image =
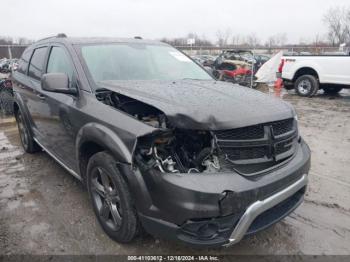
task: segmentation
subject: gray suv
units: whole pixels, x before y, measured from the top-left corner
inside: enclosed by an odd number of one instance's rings
[[[38,41],[25,50],[19,63],[19,68],[12,76],[14,92],[14,110],[24,151],[31,153],[44,150],[86,186],[94,211],[101,226],[108,236],[119,242],[131,242],[142,229],[151,234],[197,246],[217,246],[234,244],[244,237],[270,226],[292,212],[303,201],[310,164],[310,150],[298,132],[298,124],[294,109],[287,103],[254,90],[229,83],[218,82],[190,58],[167,44],[139,39],[81,38],[69,38],[63,35]]]

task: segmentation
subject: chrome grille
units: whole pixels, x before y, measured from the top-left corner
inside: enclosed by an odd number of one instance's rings
[[[228,139],[239,140],[256,139],[263,138],[264,136],[264,126],[262,125],[256,125],[254,126],[246,127],[228,130],[218,131],[217,130],[216,135],[218,139]]]
[[[219,158],[231,164],[235,169],[250,170],[253,172],[268,168],[277,164],[281,161],[292,156],[295,150],[295,145],[297,142],[297,128],[294,118],[279,121],[267,123],[246,127],[236,129],[215,131],[216,141],[221,153],[224,157]],[[250,165],[249,169],[246,165]],[[222,163],[226,165],[228,163]]]

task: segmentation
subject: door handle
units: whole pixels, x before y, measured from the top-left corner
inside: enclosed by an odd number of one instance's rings
[[[45,96],[41,94],[37,94],[37,98],[38,97],[43,100],[46,98]]]

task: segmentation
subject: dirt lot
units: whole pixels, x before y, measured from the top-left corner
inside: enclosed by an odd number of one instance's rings
[[[144,237],[129,245],[121,245],[110,240],[101,230],[92,211],[86,192],[75,179],[44,152],[33,155],[25,154],[20,145],[17,129],[12,119],[0,119],[0,255],[7,254],[188,254],[202,254],[206,253],[217,254],[350,254],[350,91],[345,91],[340,96],[330,97],[320,94],[313,98],[302,98],[292,94],[286,94],[282,97],[293,104],[298,112],[300,129],[304,138],[312,149],[312,165],[310,175],[310,182],[305,202],[289,217],[269,229],[254,236],[246,238],[234,247],[206,250],[195,250],[180,244],[150,237]]]

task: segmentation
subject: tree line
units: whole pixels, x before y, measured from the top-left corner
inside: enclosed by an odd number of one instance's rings
[[[273,47],[281,47],[288,44],[288,37],[286,33],[277,33],[270,36],[263,42],[256,33],[242,34],[235,33],[229,28],[216,30],[215,41],[210,40],[204,35],[199,36],[197,33],[190,33],[183,37],[171,38],[162,38],[161,41],[168,43],[174,46],[187,46],[187,38],[195,39],[195,46],[217,46],[221,47],[225,46],[244,47],[254,48],[259,47],[264,47],[268,48]],[[315,34],[313,39],[300,39],[299,45],[308,46],[315,46],[319,47],[330,46],[338,46],[341,44],[350,44],[350,7],[343,7],[337,6],[329,9],[323,16],[322,22],[327,29],[326,35]],[[27,45],[33,43],[34,41],[25,37],[13,38],[0,36],[0,45]]]
[[[35,41],[24,37],[15,38],[11,37],[0,36],[0,45],[26,45],[30,44],[34,42]]]
[[[245,34],[238,34],[233,32],[230,28],[216,30],[215,41],[210,41],[204,36],[200,36],[195,33],[189,33],[186,37],[170,38],[164,38],[160,40],[176,46],[183,46],[187,45],[187,38],[195,38],[195,46],[217,46],[221,47],[225,46],[244,47],[254,48],[259,47],[264,47],[268,48],[273,47],[280,47],[288,45],[288,37],[286,33],[277,33],[270,36],[263,42],[256,33]],[[300,39],[298,45],[305,46],[315,46],[319,47],[334,46],[334,47],[344,43],[350,46],[350,7],[341,7],[340,6],[331,8],[323,15],[322,22],[327,29],[327,33],[325,35],[315,34],[312,39]]]

